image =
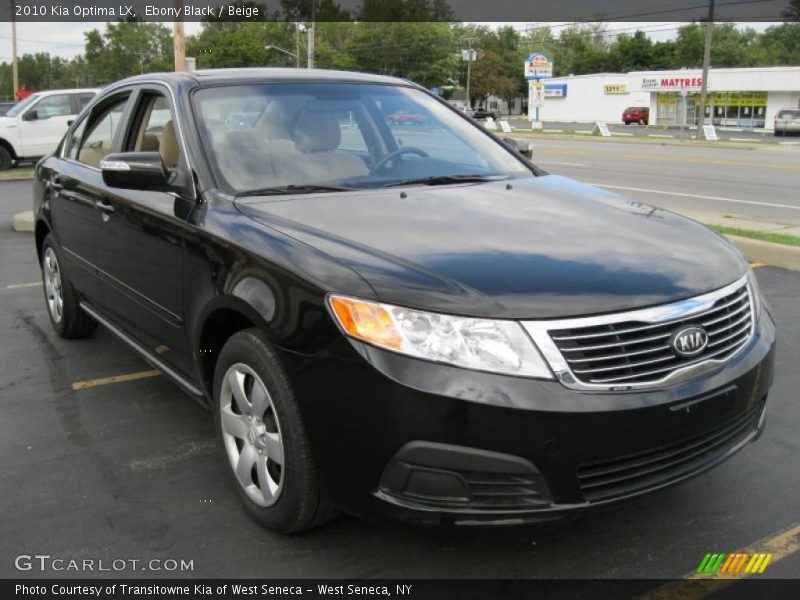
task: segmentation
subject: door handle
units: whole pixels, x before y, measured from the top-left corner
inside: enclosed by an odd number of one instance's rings
[[[53,175],[50,182],[51,183],[51,187],[57,190],[60,190],[64,188],[63,182],[60,176],[58,175]]]
[[[97,207],[106,213],[109,213],[114,212],[115,209],[113,205],[105,201],[98,201],[96,204]]]

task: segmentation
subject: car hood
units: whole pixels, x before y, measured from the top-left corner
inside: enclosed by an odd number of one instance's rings
[[[465,315],[528,319],[565,317],[603,313],[664,303],[697,295],[727,285],[745,273],[748,266],[741,253],[720,236],[694,221],[560,176],[550,175],[498,182],[430,187],[426,186],[295,196],[250,197],[236,200],[241,212],[324,252],[355,270],[370,284],[382,301],[406,306]]]

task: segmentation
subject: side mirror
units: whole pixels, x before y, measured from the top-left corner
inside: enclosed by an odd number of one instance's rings
[[[26,112],[23,118],[23,120],[27,121],[31,121],[38,120],[39,118],[38,112],[35,108]]]
[[[521,148],[518,142],[513,138],[504,137],[503,140],[506,144],[514,150],[518,152],[530,160],[533,154],[533,142],[528,142],[526,148]]]
[[[104,183],[110,187],[129,189],[153,191],[168,191],[172,189],[171,182],[172,176],[165,166],[158,152],[124,152],[110,154],[100,161],[100,167]]]

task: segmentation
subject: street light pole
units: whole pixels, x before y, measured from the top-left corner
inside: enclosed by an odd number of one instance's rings
[[[263,48],[266,50],[275,50],[297,59],[298,55],[288,50],[272,45],[267,45]]]
[[[710,63],[713,32],[714,6],[714,0],[709,0],[709,9],[706,30],[701,88],[700,109],[700,116],[696,138],[701,135],[702,127],[705,123],[705,114],[707,101],[708,72]]]
[[[295,67],[298,68],[300,67],[300,23],[295,21]]]

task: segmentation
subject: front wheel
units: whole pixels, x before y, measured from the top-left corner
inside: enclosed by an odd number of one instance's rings
[[[51,323],[55,331],[63,338],[78,338],[90,336],[97,327],[97,322],[80,307],[78,295],[68,277],[62,270],[60,255],[50,233],[45,237],[42,247],[42,270],[43,284],[46,303]]]
[[[282,366],[263,333],[257,329],[249,329],[234,334],[223,347],[216,366],[214,380],[214,405],[218,436],[238,494],[249,514],[265,527],[284,533],[303,531],[320,525],[336,516],[337,512],[326,503],[321,491],[304,426],[292,388]]]
[[[4,147],[0,146],[0,171],[10,169],[13,165],[13,160],[11,154]]]

